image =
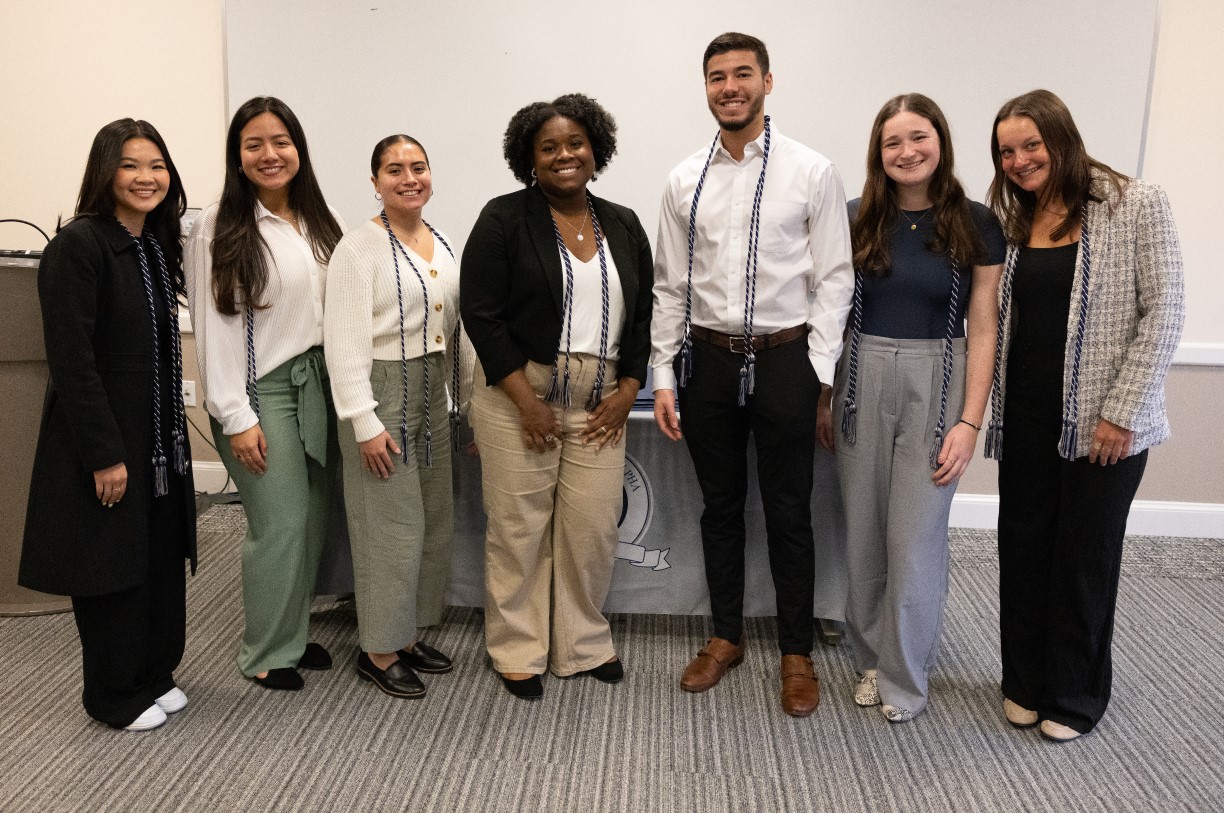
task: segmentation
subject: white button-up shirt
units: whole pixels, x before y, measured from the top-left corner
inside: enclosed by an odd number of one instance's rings
[[[756,286],[752,332],[756,336],[807,323],[809,358],[823,386],[831,386],[853,293],[853,274],[845,195],[840,177],[829,159],[784,136],[771,124],[771,146],[760,212]],[[692,324],[737,336],[744,333],[749,226],[764,150],[764,133],[746,146],[743,161],[736,161],[720,143],[713,155],[698,204],[692,282]],[[655,267],[651,363],[654,389],[676,389],[673,361],[682,341],[687,279],[688,225],[694,190],[709,151],[708,145],[681,163],[671,172],[661,205]]]

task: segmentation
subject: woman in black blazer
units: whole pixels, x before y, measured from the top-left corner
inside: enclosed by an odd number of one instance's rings
[[[117,728],[144,730],[159,726],[188,702],[172,676],[183,655],[185,636],[185,557],[195,566],[194,492],[181,391],[181,362],[177,296],[183,289],[180,218],[187,205],[180,178],[160,135],[148,122],[122,119],[103,127],[93,141],[74,217],[47,246],[40,264],[38,281],[49,374],[28,505],[19,582],[30,589],[71,596],[83,651],[84,707],[93,718]]]
[[[486,553],[486,642],[494,667],[512,695],[529,698],[542,696],[541,676],[547,668],[560,677],[583,673],[614,683],[624,676],[601,608],[611,582],[621,501],[626,420],[647,371],[653,276],[649,242],[634,211],[592,196],[586,187],[608,164],[616,149],[615,122],[597,102],[578,93],[523,107],[510,121],[504,140],[504,155],[524,190],[493,199],[485,206],[467,242],[461,265],[461,313],[488,384],[473,392],[471,418],[482,460],[484,506],[488,517]]]

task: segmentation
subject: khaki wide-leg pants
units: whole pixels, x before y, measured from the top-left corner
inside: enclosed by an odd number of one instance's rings
[[[542,674],[546,668],[563,677],[597,666],[615,657],[609,625],[601,610],[612,578],[623,487],[624,441],[596,452],[593,444],[584,446],[579,436],[588,415],[584,408],[596,377],[597,358],[575,353],[570,357],[571,407],[552,406],[564,429],[558,443],[541,454],[526,446],[517,409],[499,386],[477,387],[472,399],[471,419],[482,462],[483,503],[488,519],[486,546],[486,644],[497,672]],[[524,373],[539,396],[547,390],[551,367],[528,361]],[[605,396],[615,391],[616,363],[608,361],[605,374]],[[483,371],[478,371],[475,381],[483,381]]]

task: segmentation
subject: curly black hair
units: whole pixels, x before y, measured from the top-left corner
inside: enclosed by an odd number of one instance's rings
[[[551,102],[534,102],[518,110],[509,122],[503,141],[503,154],[516,179],[528,186],[533,184],[532,172],[534,165],[534,138],[543,125],[556,116],[568,118],[582,125],[586,131],[594,154],[595,168],[594,180],[606,168],[617,149],[615,120],[599,103],[584,94],[564,94]]]

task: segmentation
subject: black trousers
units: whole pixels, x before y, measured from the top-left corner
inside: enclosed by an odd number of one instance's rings
[[[171,473],[169,494],[152,500],[148,570],[143,585],[111,594],[71,598],[81,643],[84,686],[82,696],[84,707],[91,717],[119,729],[131,723],[160,696],[176,686],[172,675],[182,659],[185,645],[185,553],[181,528],[182,487],[182,480]]]
[[[700,525],[715,635],[735,642],[741,638],[743,625],[745,526],[744,515],[747,492],[747,453],[750,434],[756,444],[758,477],[766,525],[770,566],[776,594],[779,644],[782,654],[810,654],[813,643],[814,550],[810,504],[813,479],[816,409],[821,385],[808,359],[806,340],[757,353],[755,369],[755,391],[741,408],[737,403],[743,355],[694,340],[693,376],[679,394],[682,427],[705,503]]]
[[[1121,558],[1127,515],[1145,469],[1147,450],[1110,466],[1091,465],[1086,457],[1069,462],[1057,454],[1060,425],[1047,414],[1040,417],[1009,406],[1005,414],[1003,448],[999,469],[1000,510],[998,528],[1000,572],[1000,618],[1003,695],[1041,716],[1086,734],[1103,716],[1111,694],[1112,674],[1111,647]]]

